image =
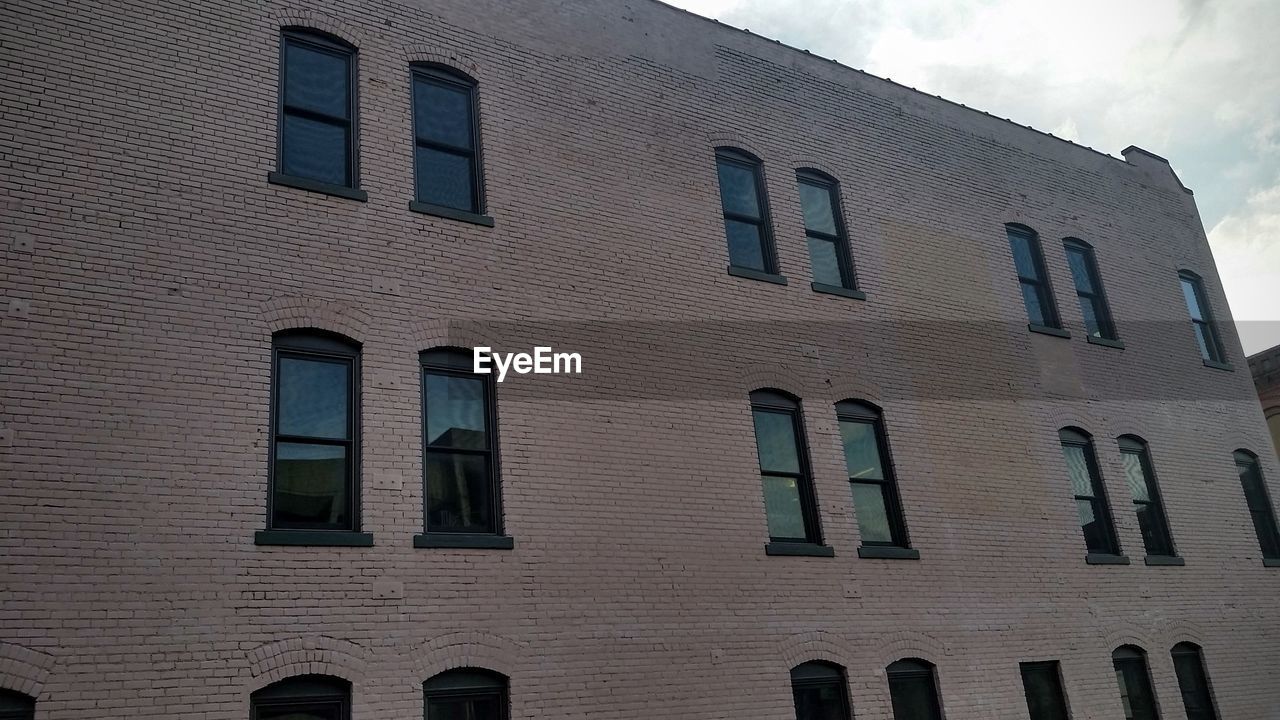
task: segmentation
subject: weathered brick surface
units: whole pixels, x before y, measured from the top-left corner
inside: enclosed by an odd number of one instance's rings
[[[250,691],[294,672],[328,672],[353,681],[355,718],[421,718],[420,682],[445,668],[476,664],[510,675],[513,718],[788,718],[790,666],[812,658],[845,664],[857,718],[890,716],[884,665],[906,655],[936,662],[947,719],[1025,718],[1017,662],[1060,658],[1075,719],[1122,717],[1109,652],[1126,641],[1147,649],[1164,718],[1183,717],[1168,648],[1182,639],[1201,643],[1224,719],[1280,718],[1280,685],[1260,671],[1280,666],[1279,569],[1263,568],[1230,453],[1255,448],[1276,497],[1278,468],[1194,203],[1162,161],[1134,151],[1124,162],[649,2],[229,2],[8,0],[0,10],[4,378],[0,424],[1,686],[39,695],[38,718],[245,718]],[[374,548],[255,547],[252,534],[264,524],[270,333],[295,326],[335,330],[363,343],[363,509]],[[581,378],[514,378],[498,392],[505,515],[514,551],[412,549],[421,522],[419,350],[446,343],[522,349],[542,336],[586,358]],[[362,203],[266,184],[275,161],[278,30],[288,23],[320,28],[358,45]],[[491,229],[411,213],[409,62],[451,63],[478,79]],[[746,393],[767,385],[801,396],[829,558],[765,557],[766,530]],[[883,406],[917,562],[861,560],[832,405],[861,397]],[[781,266],[788,286],[728,277],[712,150],[733,143],[763,157]],[[865,303],[811,292],[794,168],[818,167],[839,179]],[[1093,433],[1130,567],[1087,566],[1055,432],[1069,423]],[[1129,432],[1148,439],[1183,567],[1146,567],[1113,438]],[[1038,230],[1071,340],[1027,334],[1003,223],[1020,221]],[[1094,244],[1124,351],[1086,344],[1059,240],[1069,235]],[[1175,275],[1183,266],[1204,275],[1235,373],[1202,366]]]

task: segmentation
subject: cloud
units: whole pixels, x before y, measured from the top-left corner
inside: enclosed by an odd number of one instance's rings
[[[1280,232],[1280,177],[1276,184],[1249,196],[1245,204],[1228,215],[1209,231],[1209,238],[1245,351],[1251,354],[1280,343]]]

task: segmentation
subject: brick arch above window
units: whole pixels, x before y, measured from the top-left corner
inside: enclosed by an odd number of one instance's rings
[[[0,642],[0,688],[38,699],[52,674],[57,661],[55,656],[20,645],[6,642]]]
[[[402,53],[403,60],[407,64],[423,64],[432,65],[458,73],[474,83],[479,84],[485,82],[488,69],[480,64],[467,54],[455,50],[427,44],[415,44],[404,47]]]
[[[857,666],[857,659],[847,651],[852,645],[836,634],[820,630],[792,634],[779,642],[775,654],[786,666],[785,671],[807,662],[819,662],[839,665],[845,668]]]
[[[733,150],[747,153],[763,165],[766,155],[758,144],[738,132],[717,132],[707,134],[707,139],[710,144],[710,149],[714,150],[718,149]]]
[[[261,312],[261,322],[271,334],[289,330],[312,329],[331,332],[344,336],[363,346],[372,324],[372,318],[362,309],[352,305],[307,297],[293,296],[273,299],[263,304]]]
[[[923,660],[936,667],[942,664],[942,659],[952,655],[952,649],[943,641],[931,635],[917,631],[903,630],[892,633],[881,641],[874,651],[874,663],[878,673],[883,673],[890,664],[903,659],[913,658]]]
[[[526,661],[528,647],[505,636],[476,631],[452,633],[428,640],[413,648],[411,658],[415,676],[421,682],[448,671],[469,668],[483,668],[510,678],[518,677],[519,670]]]
[[[249,664],[248,691],[256,691],[276,682],[293,676],[318,674],[341,678],[355,685],[359,684],[365,676],[368,652],[361,645],[345,640],[324,636],[295,636],[260,645],[246,654]]]
[[[321,32],[335,37],[357,49],[361,48],[366,43],[363,34],[355,27],[342,21],[334,16],[303,7],[287,7],[277,9],[271,16],[280,29],[311,30]]]

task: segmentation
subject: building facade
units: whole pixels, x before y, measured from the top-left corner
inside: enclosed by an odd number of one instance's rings
[[[1280,455],[1280,345],[1248,357],[1248,362],[1260,402],[1263,408],[1274,447]]]
[[[655,718],[1168,718],[1280,718],[1280,580],[1272,505],[1280,472],[1193,198],[1162,158],[1132,146],[1118,159],[650,1],[121,2],[13,0],[0,9],[4,373],[0,414],[0,690],[0,718],[246,718]],[[512,353],[544,346],[581,355],[581,374],[475,376],[467,364],[477,345]]]

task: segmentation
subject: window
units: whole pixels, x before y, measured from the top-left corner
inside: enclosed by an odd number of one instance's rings
[[[359,446],[359,346],[335,335],[306,332],[277,333],[274,341],[273,396],[269,525],[270,529],[338,530],[353,531],[357,529]]]
[[[355,98],[356,74],[356,49],[328,35],[292,29],[282,32],[282,44],[278,165],[281,174],[326,185],[353,188],[357,185],[355,138],[356,103]]]
[[[338,678],[320,675],[302,675],[282,680],[251,694],[251,709],[250,720],[350,720],[351,686],[347,681]]]
[[[1224,363],[1224,356],[1211,312],[1204,293],[1203,282],[1199,276],[1188,271],[1181,271],[1179,276],[1183,294],[1194,329],[1196,338],[1203,360],[1213,363]]]
[[[493,375],[473,374],[472,356],[460,350],[442,349],[420,353],[424,423],[423,462],[425,530],[427,534],[448,533],[496,535],[501,533],[496,430],[496,411]]]
[[[1277,449],[1278,457],[1280,457],[1280,407],[1274,407],[1266,410],[1267,422],[1273,443],[1273,447]]]
[[[1061,324],[1053,297],[1038,236],[1030,228],[1009,224],[1006,228],[1017,272],[1024,304],[1030,324],[1037,327],[1061,328]]]
[[[1125,720],[1160,720],[1147,666],[1145,652],[1140,648],[1126,645],[1118,648],[1113,652],[1113,662],[1125,714]]]
[[[777,543],[821,543],[807,453],[801,442],[804,436],[798,399],[776,391],[761,390],[750,393],[760,471],[762,479],[770,541]]]
[[[889,665],[887,671],[893,710],[894,720],[942,720],[941,710],[935,680],[934,666],[926,661],[915,659],[903,659]]]
[[[35,699],[14,691],[0,689],[0,720],[33,720],[35,716]]]
[[[1116,340],[1117,336],[1097,267],[1094,249],[1082,241],[1075,239],[1067,239],[1064,244],[1086,330],[1089,337]]]
[[[1089,554],[1119,555],[1119,548],[1106,499],[1091,438],[1081,431],[1069,428],[1060,431],[1062,450],[1073,490],[1080,522]]]
[[[855,283],[846,230],[839,210],[840,206],[837,182],[813,171],[799,171],[797,175],[800,198],[814,282],[817,286],[855,290]]]
[[[847,471],[852,493],[855,512],[863,545],[907,547],[907,537],[881,413],[875,406],[856,401],[845,401],[837,404],[836,408]]]
[[[482,182],[479,163],[479,138],[475,82],[454,71],[430,65],[415,65],[412,70],[415,151],[416,201],[423,204],[477,214],[483,211]]]
[[[506,720],[509,714],[507,693],[508,683],[504,676],[487,670],[469,668],[444,672],[423,683],[425,715],[426,720]]]
[[[1273,508],[1264,483],[1260,465],[1256,456],[1245,450],[1238,450],[1233,454],[1247,504],[1258,539],[1261,551],[1265,559],[1280,559],[1280,531],[1277,526]]]
[[[1171,653],[1182,699],[1188,720],[1217,720],[1208,679],[1204,666],[1201,648],[1193,643],[1183,642],[1173,646]]]
[[[1029,711],[1030,720],[1069,720],[1064,690],[1062,686],[1059,663],[1055,661],[1020,663],[1020,670]]]
[[[731,267],[769,274],[777,273],[776,259],[774,255],[769,218],[765,200],[764,184],[759,160],[741,151],[728,149],[718,149],[716,155],[720,192]]]
[[[1134,436],[1121,436],[1119,443],[1126,481],[1135,507],[1146,552],[1150,556],[1172,556],[1176,555],[1153,470],[1148,447],[1144,441]]]
[[[790,670],[797,720],[851,720],[845,675],[842,668],[833,664],[815,661],[802,664]]]

